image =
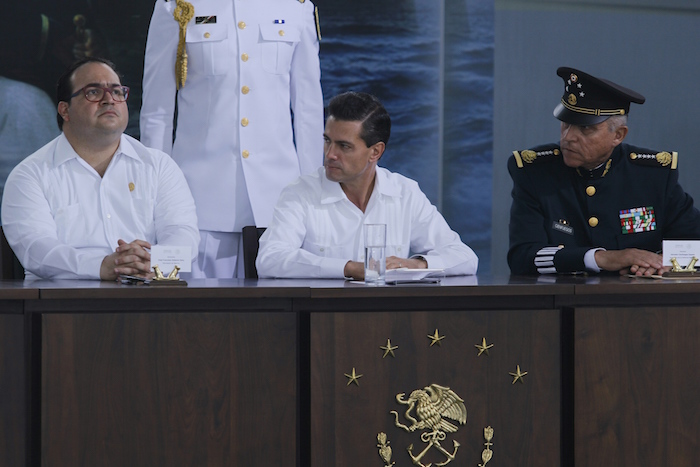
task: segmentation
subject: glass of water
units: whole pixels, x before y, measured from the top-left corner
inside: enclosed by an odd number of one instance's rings
[[[385,285],[386,263],[385,251],[386,245],[386,224],[364,224],[365,264],[365,283],[371,285]]]

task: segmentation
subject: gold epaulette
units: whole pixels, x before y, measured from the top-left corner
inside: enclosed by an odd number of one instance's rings
[[[531,164],[536,162],[540,162],[548,160],[552,160],[556,157],[561,155],[561,151],[559,147],[555,145],[547,147],[542,147],[537,151],[533,150],[513,151],[513,155],[518,168],[523,168],[525,164]]]
[[[629,157],[632,162],[636,164],[648,166],[663,167],[669,167],[673,170],[677,169],[678,159],[678,153],[674,151],[672,152],[663,151],[656,153],[648,153],[642,154],[633,152],[629,154]]]

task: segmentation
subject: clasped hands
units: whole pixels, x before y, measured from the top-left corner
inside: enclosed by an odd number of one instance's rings
[[[394,256],[389,256],[386,260],[386,270],[404,268],[413,269],[427,269],[427,263],[425,259],[419,258],[402,258]],[[344,271],[345,277],[350,277],[356,280],[364,280],[364,262],[348,261],[345,266]]]
[[[595,261],[602,270],[611,271],[617,271],[622,275],[632,274],[638,276],[643,276],[660,275],[672,268],[663,266],[663,259],[661,255],[649,251],[632,248],[620,250],[599,250],[595,252]]]
[[[151,257],[150,252],[151,244],[146,241],[138,239],[128,243],[119,238],[115,252],[105,257],[102,262],[100,270],[100,278],[103,280],[115,280],[121,275],[127,275],[141,277],[145,279],[151,279],[154,275],[151,269]]]

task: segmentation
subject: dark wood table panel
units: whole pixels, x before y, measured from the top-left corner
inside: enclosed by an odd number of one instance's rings
[[[700,280],[653,281],[613,276],[544,276],[530,277],[447,277],[438,285],[370,287],[341,280],[192,280],[187,287],[144,287],[89,281],[0,282],[0,414],[0,465],[216,465],[381,466],[376,436],[386,432],[396,465],[412,465],[406,448],[413,443],[415,455],[425,447],[418,430],[408,433],[396,427],[390,410],[397,410],[401,422],[410,425],[395,397],[434,384],[449,386],[466,401],[468,423],[440,443],[452,452],[454,439],[461,443],[453,465],[479,465],[484,444],[483,429],[493,426],[493,459],[486,467],[533,465],[700,466],[700,373],[696,370],[700,347]],[[524,384],[510,384],[517,364],[527,373]],[[433,447],[423,460],[434,465],[446,459]],[[357,387],[342,376],[354,368],[362,376]],[[387,337],[396,346],[395,357],[382,358]],[[492,347],[489,356],[476,356],[483,336]],[[446,339],[431,347],[427,336],[437,329]]]
[[[43,465],[104,465],[108,458],[110,465],[220,466],[225,465],[293,465],[296,452],[296,319],[294,314],[282,312],[188,313],[133,313],[44,314],[42,318],[42,413],[41,440]]]
[[[0,466],[25,466],[25,445],[27,424],[26,403],[26,363],[24,331],[24,315],[16,313],[21,313],[21,302],[0,302],[3,313],[14,312],[16,314],[0,314]]]
[[[575,448],[576,467],[607,465],[632,466],[649,466],[668,465],[692,467],[700,465],[700,373],[697,368],[700,356],[700,311],[697,307],[638,306],[614,308],[577,308],[575,318]],[[668,294],[667,299],[671,303],[674,297]]]
[[[455,465],[478,465],[484,448],[484,427],[494,428],[493,465],[505,466],[558,465],[560,461],[560,363],[559,312],[554,310],[501,311],[412,311],[386,312],[371,309],[366,312],[311,313],[311,467],[332,466],[382,465],[377,446],[377,434],[382,431],[387,435],[396,465],[413,465],[406,448],[413,443],[413,455],[418,455],[427,445],[420,438],[421,429],[410,433],[396,427],[392,410],[398,411],[401,424],[412,425],[404,416],[408,406],[396,402],[397,393],[405,393],[404,400],[414,391],[435,384],[449,387],[464,400],[468,412],[467,423],[440,443],[449,453],[454,451],[453,439],[461,445],[456,455]],[[423,464],[444,462],[447,457],[433,447],[422,460]],[[527,373],[522,383],[511,384],[518,364]],[[480,356],[475,345],[482,343],[482,337],[494,346]],[[360,375],[359,386],[347,382],[353,366]],[[432,346],[429,337],[437,328],[444,340]],[[388,338],[395,347],[394,356],[383,357]],[[410,416],[417,417],[415,408]]]
[[[45,280],[31,281],[32,285],[39,288],[41,293],[41,299],[47,300],[68,299],[97,299],[102,300],[121,299],[157,300],[162,301],[170,299],[244,299],[279,298],[285,299],[309,297],[309,281],[297,280],[282,280],[220,279],[192,279],[187,281],[187,286],[139,285],[125,285],[115,282],[76,280]],[[0,288],[0,297],[4,291]]]

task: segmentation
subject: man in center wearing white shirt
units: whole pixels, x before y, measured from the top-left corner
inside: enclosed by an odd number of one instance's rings
[[[152,277],[149,248],[154,244],[189,247],[195,260],[199,238],[194,201],[181,170],[167,154],[144,146],[136,140],[123,134],[128,122],[127,98],[130,88],[123,86],[112,62],[96,58],[88,58],[76,63],[59,80],[57,88],[57,121],[63,133],[20,163],[8,176],[2,201],[2,225],[9,243],[25,270],[26,278],[79,279],[115,280],[120,274]]]
[[[422,192],[415,181],[377,166],[389,140],[391,123],[388,113],[376,97],[365,93],[348,92],[334,97],[329,104],[324,136],[324,166],[315,173],[303,176],[283,190],[274,211],[272,221],[260,240],[260,248],[256,263],[259,278],[337,278],[350,277],[361,281],[364,277],[363,224],[387,224],[386,245],[386,268],[431,268],[444,269],[446,275],[466,275],[477,274],[478,257],[448,225],[443,217]]]

